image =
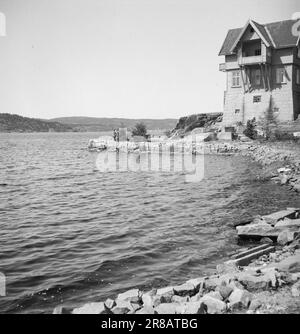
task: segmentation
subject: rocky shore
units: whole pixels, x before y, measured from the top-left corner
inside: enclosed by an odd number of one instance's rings
[[[239,154],[249,157],[263,166],[262,175],[281,185],[287,185],[292,190],[300,193],[300,144],[292,143],[288,144],[278,143],[271,143],[249,142],[245,143],[237,141],[230,143],[222,142],[206,143],[204,153],[234,154]],[[198,153],[202,153],[201,149]]]
[[[300,208],[287,208],[286,210],[265,216],[255,218],[249,222],[242,222],[236,227],[239,238],[258,239],[261,245],[252,248],[244,249],[226,262],[218,265],[214,275],[192,279],[180,285],[165,287],[148,291],[133,289],[120,294],[116,298],[98,302],[90,303],[71,309],[62,305],[55,308],[53,314],[194,314],[245,313],[249,314],[258,313],[300,313]],[[300,157],[299,150],[292,146],[288,149],[254,142],[213,142],[194,149],[194,154],[240,154],[250,157],[261,164],[268,178],[282,185],[288,185],[293,191],[300,192]]]
[[[300,313],[300,239],[298,233],[293,239],[286,242],[285,246],[278,244],[266,244],[247,250],[235,255],[231,260],[218,266],[215,275],[192,279],[180,285],[161,288],[145,292],[138,289],[133,289],[120,294],[114,299],[107,299],[106,301],[90,303],[71,309],[61,306],[55,307],[54,314],[196,314],[245,313],[249,314],[258,313]],[[249,261],[248,265],[240,266],[242,261]]]

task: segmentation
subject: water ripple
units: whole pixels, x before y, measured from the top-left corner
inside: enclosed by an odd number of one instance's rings
[[[300,204],[297,196],[267,181],[256,180],[261,167],[240,157],[209,156],[205,158],[205,179],[198,184],[186,183],[182,173],[99,173],[95,167],[96,155],[83,151],[88,139],[98,135],[88,133],[50,134],[0,134],[0,153],[3,163],[0,168],[0,228],[0,270],[7,276],[7,297],[0,299],[0,312],[39,313],[50,312],[57,304],[62,303],[73,306],[89,301],[101,300],[133,287],[149,288],[178,283],[214,270],[215,266],[239,247],[233,225],[242,218],[271,212],[278,209]]]

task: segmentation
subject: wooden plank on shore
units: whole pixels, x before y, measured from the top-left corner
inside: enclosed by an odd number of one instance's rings
[[[270,245],[268,244],[262,244],[264,245],[259,245],[259,246],[248,249],[232,256],[231,258],[234,259],[238,259],[246,256],[252,253],[254,253],[270,247]]]
[[[270,253],[274,251],[275,251],[275,246],[269,246],[268,244],[269,247],[263,249],[257,250],[257,247],[256,247],[251,250],[253,251],[248,254],[240,258],[234,260],[230,260],[226,262],[225,261],[225,265],[230,266],[234,265],[237,266],[246,266],[253,260],[258,258],[262,256]]]

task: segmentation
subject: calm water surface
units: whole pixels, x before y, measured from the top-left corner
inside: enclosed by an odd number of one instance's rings
[[[188,279],[212,272],[215,266],[239,248],[233,223],[247,216],[267,213],[290,206],[299,206],[299,198],[285,188],[257,179],[261,167],[243,157],[205,156],[205,179],[197,183],[186,183],[183,173],[127,172],[99,173],[95,164],[97,155],[86,150],[87,141],[99,134],[85,133],[46,134],[0,134],[0,272],[5,274],[7,282],[7,297],[0,297],[0,312],[27,313],[50,313],[60,302],[72,307],[89,301],[97,301],[134,287],[148,288],[183,282]]]

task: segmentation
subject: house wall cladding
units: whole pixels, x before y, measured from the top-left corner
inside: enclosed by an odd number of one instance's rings
[[[258,120],[263,117],[264,113],[270,106],[271,95],[272,97],[272,108],[278,110],[278,121],[283,122],[295,120],[294,119],[293,83],[293,65],[285,65],[285,68],[287,76],[287,82],[284,84],[276,84],[275,77],[276,76],[275,71],[276,65],[272,70],[272,91],[266,91],[263,86],[257,87],[250,92],[244,92],[242,81],[240,87],[232,87],[232,70],[227,71],[227,89],[225,97],[224,114],[223,119],[224,125],[234,125],[238,122],[246,123],[250,119],[256,118]],[[254,101],[254,97],[260,97],[260,102],[256,103]]]

